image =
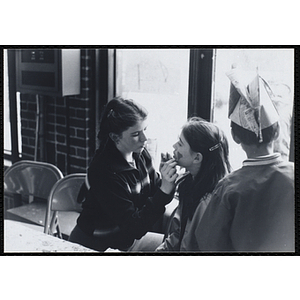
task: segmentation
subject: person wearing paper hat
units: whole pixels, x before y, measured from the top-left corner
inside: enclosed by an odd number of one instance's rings
[[[231,121],[244,128],[255,133],[259,142],[263,142],[262,130],[278,122],[279,116],[277,111],[271,99],[273,93],[267,82],[257,73],[251,82],[246,87],[243,83],[241,73],[236,69],[232,69],[227,75],[231,81],[231,85],[229,103],[229,117]]]
[[[291,252],[295,251],[294,237],[294,163],[283,161],[280,154],[273,152],[274,140],[278,137],[279,127],[278,122],[279,116],[272,102],[272,92],[266,81],[256,73],[253,79],[247,82],[240,75],[238,69],[232,69],[227,75],[231,82],[228,117],[230,118],[233,139],[241,146],[248,156],[241,168],[231,173],[219,182],[203,217],[197,228],[197,238],[200,250],[204,252]]]

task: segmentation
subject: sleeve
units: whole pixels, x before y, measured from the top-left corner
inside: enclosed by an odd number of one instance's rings
[[[181,224],[180,220],[181,210],[181,205],[179,205],[176,209],[174,216],[172,219],[170,227],[170,232],[169,230],[168,235],[164,242],[156,249],[157,252],[170,251],[178,251],[180,250],[180,246],[179,244]]]
[[[215,190],[202,218],[200,222],[196,228],[195,233],[196,238],[200,251],[207,252],[221,252],[232,251],[233,249],[232,243],[230,237],[230,231],[232,220],[232,213],[229,208],[227,204],[227,198],[226,189],[223,185],[218,185]]]
[[[110,218],[119,226],[121,230],[126,231],[126,235],[135,239],[140,239],[163,214],[165,210],[165,205],[171,201],[173,196],[172,194],[165,194],[159,188],[152,197],[147,198],[144,206],[140,208],[136,207],[132,199],[133,195],[131,193],[126,177],[116,174],[111,174],[107,176],[103,176],[102,180],[103,184],[94,186],[92,192],[95,199],[100,202],[101,207]],[[101,197],[97,197],[97,195],[101,195]]]

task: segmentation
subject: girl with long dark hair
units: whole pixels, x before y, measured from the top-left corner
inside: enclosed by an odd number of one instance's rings
[[[219,180],[229,173],[231,169],[228,158],[228,142],[223,132],[214,124],[193,116],[183,127],[178,141],[174,146],[174,157],[178,165],[186,170],[185,174],[178,178],[177,183],[176,197],[180,200],[172,220],[168,235],[163,244],[158,247],[156,251],[195,251],[199,250],[197,239],[195,235],[196,228],[200,221],[209,202],[212,193]]]
[[[161,235],[154,235],[143,239],[144,248],[138,248],[136,241],[143,237],[164,214],[165,206],[172,200],[177,176],[174,158],[161,164],[160,170],[161,176],[154,170],[149,152],[145,148],[147,140],[145,133],[147,126],[147,111],[142,107],[132,100],[126,100],[119,97],[110,101],[105,107],[101,121],[99,135],[100,145],[88,169],[83,195],[82,211],[78,219],[77,224],[70,236],[69,240],[100,251],[104,251],[108,248],[118,249],[124,251],[153,251],[161,242]]]

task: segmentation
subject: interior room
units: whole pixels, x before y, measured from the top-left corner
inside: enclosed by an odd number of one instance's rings
[[[274,143],[274,151],[280,154],[283,161],[294,162],[294,49],[290,47],[179,47],[88,47],[84,48],[68,47],[49,47],[25,46],[21,48],[3,48],[3,145],[4,185],[3,209],[4,223],[4,253],[76,253],[95,254],[102,252],[68,240],[82,210],[78,198],[83,186],[87,181],[87,171],[100,144],[98,133],[101,128],[101,119],[108,103],[114,98],[133,99],[148,111],[145,147],[151,156],[154,169],[160,174],[162,152],[173,156],[174,148],[184,124],[192,117],[198,117],[219,127],[228,139],[229,159],[232,171],[240,169],[247,157],[240,144],[236,143],[231,134],[231,121],[228,116],[231,82],[226,74],[233,69],[240,69],[248,82],[258,73],[272,90],[272,101],[278,113],[280,129],[279,136]],[[174,199],[166,205],[165,217],[159,224],[158,233],[165,235],[178,205],[178,199]],[[105,252],[125,253],[110,246]],[[187,170],[177,165],[176,169],[180,175]]]

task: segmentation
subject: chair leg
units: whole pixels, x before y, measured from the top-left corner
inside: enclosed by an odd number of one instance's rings
[[[62,235],[62,233],[60,229],[58,218],[57,217],[56,230],[56,236],[61,239],[63,238]]]
[[[58,213],[56,212],[55,211],[51,220],[49,231],[50,234],[59,238],[62,239],[62,234],[60,229],[58,217]]]
[[[34,201],[34,196],[33,195],[29,195],[28,203],[30,204],[31,203]]]

